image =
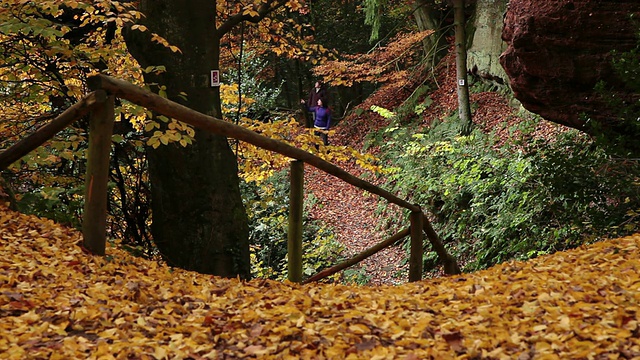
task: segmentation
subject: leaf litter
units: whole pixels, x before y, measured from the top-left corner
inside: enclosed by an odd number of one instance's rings
[[[204,275],[168,267],[162,263],[136,258],[112,244],[107,248],[107,257],[90,256],[81,247],[81,234],[48,220],[22,214],[0,207],[0,359],[218,359],[252,358],[269,359],[297,358],[304,359],[623,359],[640,358],[640,331],[638,327],[640,288],[638,251],[640,234],[593,244],[524,262],[509,262],[479,272],[394,286],[371,286],[365,287],[325,284],[302,285],[262,280],[243,281]]]
[[[324,221],[335,229],[336,239],[345,246],[349,255],[354,255],[384,240],[385,231],[379,231],[378,226],[391,216],[376,214],[379,198],[363,196],[363,191],[314,168],[305,171],[305,189],[319,200],[309,211],[312,218]],[[391,120],[369,110],[373,105],[388,109],[397,109],[429,75],[411,77],[413,85],[395,81],[385,83],[355,108],[361,111],[350,112],[335,128],[335,134],[330,137],[331,144],[342,146],[350,146],[360,149],[366,148],[369,153],[379,156],[381,149],[366,140],[367,136],[390,125]],[[522,120],[518,113],[518,108],[510,105],[504,95],[494,91],[483,91],[470,93],[471,101],[474,105],[473,121],[482,131],[496,135],[496,146],[511,143],[515,140],[522,141],[523,134],[514,127]],[[412,120],[426,129],[437,119],[441,121],[458,110],[455,51],[452,43],[449,52],[435,69],[433,89],[428,95],[432,105],[426,107],[418,119]],[[391,246],[366,259],[359,265],[370,285],[394,285],[401,281],[405,281],[409,273],[404,250],[398,246]],[[546,121],[541,121],[530,134],[531,138],[551,141],[569,128]],[[338,162],[339,166],[352,174],[370,181],[384,188],[384,179],[364,172],[351,160]],[[437,268],[433,274],[444,275],[443,268]]]

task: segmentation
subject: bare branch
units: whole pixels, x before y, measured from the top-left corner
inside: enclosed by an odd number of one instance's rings
[[[265,18],[268,14],[282,6],[286,3],[286,0],[267,0],[263,2],[255,9],[255,13],[247,14],[243,13],[239,13],[232,16],[227,19],[217,30],[218,36],[222,37],[224,35],[230,31],[234,27],[244,21],[247,21],[253,23],[258,23]]]

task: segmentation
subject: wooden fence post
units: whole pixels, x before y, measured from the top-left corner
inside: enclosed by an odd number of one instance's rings
[[[422,279],[423,249],[423,215],[422,211],[412,211],[410,217],[410,233],[411,237],[410,248],[410,257],[409,280],[410,282],[419,281]]]
[[[454,275],[462,273],[460,268],[457,263],[454,257],[449,254],[448,253],[441,240],[433,228],[426,215],[423,215],[423,222],[424,230],[427,235],[428,240],[430,241],[433,247],[434,251],[438,254],[439,260],[443,262],[444,270],[445,274],[450,275]]]
[[[288,234],[288,280],[292,282],[302,282],[302,241],[303,225],[302,220],[304,193],[303,195],[304,179],[304,162],[299,160],[292,160],[290,166],[290,188]]]
[[[85,200],[82,227],[84,247],[93,253],[99,255],[105,255],[106,241],[107,190],[111,144],[114,120],[114,96],[109,96],[106,102],[96,105],[90,114],[89,135],[89,145],[87,157],[87,165],[85,181]]]

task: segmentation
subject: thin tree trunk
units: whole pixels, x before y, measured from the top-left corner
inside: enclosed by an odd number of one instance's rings
[[[458,104],[459,116],[461,124],[461,129],[460,133],[465,136],[471,133],[473,126],[470,107],[468,86],[467,77],[467,53],[465,35],[465,17],[464,13],[465,5],[465,0],[454,0],[455,41],[456,59],[457,87]]]

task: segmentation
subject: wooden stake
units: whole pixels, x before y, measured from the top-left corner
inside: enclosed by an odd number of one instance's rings
[[[304,196],[303,192],[304,182],[304,162],[299,160],[295,160],[290,163],[290,184],[288,236],[288,279],[293,282],[301,282],[302,278],[302,252],[303,218],[303,204]]]
[[[424,214],[420,211],[413,211],[410,216],[411,227],[410,225],[411,233],[410,254],[409,265],[410,263],[409,274],[409,282],[419,281],[422,279],[423,259],[423,254],[424,250],[423,245],[423,220]]]
[[[89,145],[87,159],[87,166],[85,182],[85,201],[82,227],[84,247],[98,255],[105,255],[106,241],[107,190],[110,158],[111,142],[114,120],[114,96],[109,96],[106,102],[95,106],[91,113],[89,132]]]

